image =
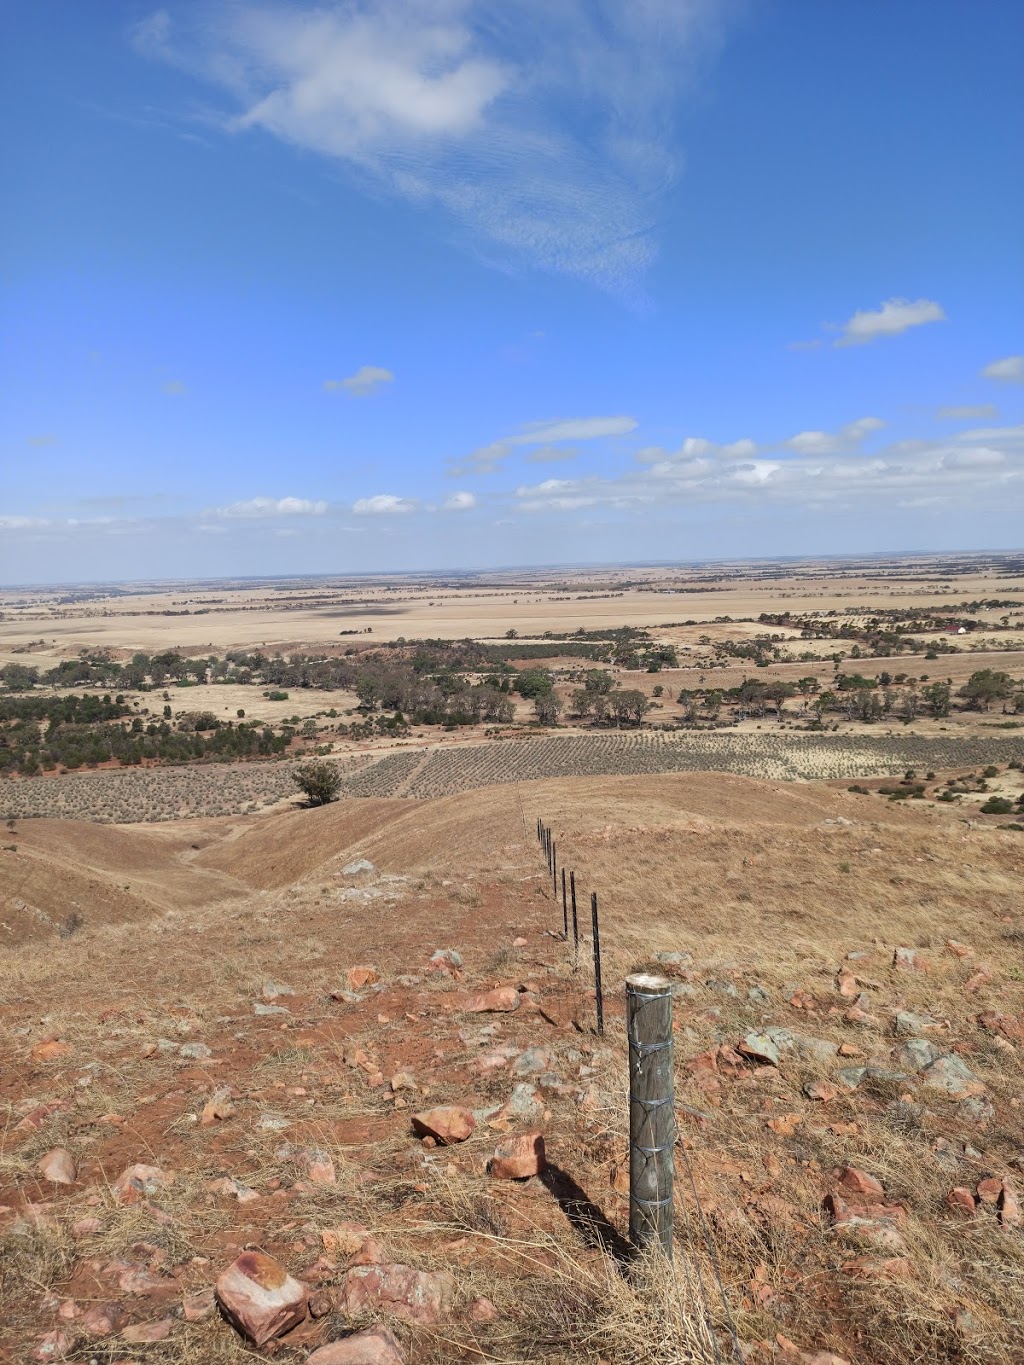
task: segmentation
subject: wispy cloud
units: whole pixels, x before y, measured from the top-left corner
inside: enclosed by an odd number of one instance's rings
[[[999,382],[1008,383],[1024,383],[1024,355],[1013,355],[996,360],[985,366],[981,372],[983,377]]]
[[[556,458],[553,453],[562,441],[585,441],[627,435],[637,429],[638,421],[630,415],[596,416],[551,420],[527,424],[516,433],[499,439],[475,450],[463,459],[452,464],[449,472],[454,476],[465,474],[486,474],[494,472],[513,451],[522,447],[536,447],[540,453],[526,457],[542,462]],[[568,453],[557,458],[571,458]]]
[[[57,439],[56,436],[50,433],[42,433],[30,435],[25,440],[30,447],[37,448],[44,448],[56,444]]]
[[[996,416],[997,410],[993,404],[980,404],[978,405],[954,405],[940,407],[937,411],[936,415],[939,420],[957,421],[966,420],[989,420]]]
[[[820,456],[838,454],[858,446],[870,434],[884,427],[885,423],[879,418],[867,416],[846,424],[836,432],[809,430],[798,433],[784,442],[785,446],[801,455]]]
[[[659,201],[681,172],[673,126],[677,103],[719,43],[724,27],[738,7],[734,0],[648,0],[632,4],[595,4],[590,0],[522,0],[512,8],[503,0],[378,0],[371,6],[338,3],[247,6],[213,2],[185,15],[183,30],[161,9],[133,29],[133,43],[141,55],[173,62],[225,89],[234,107],[221,118],[228,131],[264,130],[285,141],[338,160],[397,195],[418,204],[440,204],[465,230],[478,253],[502,263],[523,262],[589,279],[611,289],[629,289],[655,254]]]
[[[266,497],[257,497],[233,503],[205,514],[228,519],[259,519],[298,516],[322,516],[328,511],[328,502],[321,500],[311,500],[289,496],[277,499]]]
[[[893,298],[883,302],[877,310],[859,310],[843,325],[842,333],[833,344],[838,347],[866,344],[883,337],[899,335],[915,327],[946,320],[946,314],[939,303],[926,299],[910,300]]]
[[[187,387],[182,381],[175,379],[164,381],[161,387],[164,394],[172,396],[179,396],[187,393]]]
[[[339,380],[328,380],[324,382],[324,388],[329,391],[344,390],[354,397],[368,396],[382,385],[393,382],[395,377],[393,373],[387,369],[379,366],[363,365],[353,374]]]
[[[351,508],[356,515],[365,516],[384,516],[405,515],[415,510],[416,501],[391,494],[379,494],[363,499],[356,500]]]

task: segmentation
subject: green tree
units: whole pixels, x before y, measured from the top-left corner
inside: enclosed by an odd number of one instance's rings
[[[341,784],[341,774],[335,765],[325,761],[312,760],[298,766],[293,773],[293,778],[300,789],[306,796],[310,804],[316,806],[327,804],[335,799]]]
[[[948,716],[950,711],[951,697],[951,688],[947,683],[936,682],[928,685],[922,689],[922,697],[933,717],[938,718]]]

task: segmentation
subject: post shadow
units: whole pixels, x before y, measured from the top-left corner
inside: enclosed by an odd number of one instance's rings
[[[549,1164],[538,1177],[555,1199],[575,1231],[581,1236],[587,1246],[607,1252],[621,1265],[625,1266],[634,1254],[630,1244],[615,1228],[603,1211],[591,1201],[585,1191],[570,1174],[556,1165]]]

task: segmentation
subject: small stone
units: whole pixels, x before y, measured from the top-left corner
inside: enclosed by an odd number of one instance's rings
[[[234,1197],[241,1203],[253,1202],[261,1197],[258,1192],[246,1186],[232,1177],[222,1177],[207,1183],[207,1189],[212,1193]]]
[[[265,1004],[258,1002],[253,1007],[255,1016],[260,1017],[288,1015],[290,1012],[286,1007],[274,1004]]]
[[[182,1310],[185,1321],[192,1322],[201,1321],[213,1314],[216,1306],[215,1294],[212,1286],[183,1297],[182,1304]]]
[[[182,1059],[195,1060],[205,1060],[212,1056],[212,1051],[206,1044],[196,1041],[179,1045],[178,1054]]]
[[[976,1210],[974,1196],[967,1187],[960,1186],[951,1188],[946,1197],[946,1205],[954,1212],[973,1217]]]
[[[543,1135],[539,1132],[511,1135],[498,1144],[488,1167],[490,1175],[496,1179],[526,1179],[539,1174],[546,1168],[545,1144]]]
[[[240,1333],[259,1347],[305,1320],[308,1294],[306,1287],[289,1275],[276,1260],[257,1251],[244,1251],[228,1269],[223,1272],[216,1282],[216,1297],[224,1314]]]
[[[358,965],[350,968],[347,973],[347,978],[350,990],[357,991],[379,983],[381,979],[380,974],[372,965]]]
[[[342,875],[349,877],[353,877],[365,873],[371,874],[376,872],[376,867],[372,862],[363,858],[352,861],[342,869]]]
[[[173,1325],[173,1319],[165,1318],[156,1321],[128,1326],[122,1333],[122,1337],[127,1341],[134,1344],[153,1343],[167,1339],[170,1335]]]
[[[296,994],[295,989],[287,984],[268,979],[264,983],[261,992],[265,1000],[272,1001],[281,996],[292,996]]]
[[[952,954],[959,958],[963,958],[972,955],[973,950],[965,944],[954,939],[947,939],[945,946]]]
[[[111,1186],[111,1194],[117,1203],[127,1205],[156,1194],[170,1182],[170,1176],[161,1168],[138,1163],[128,1168],[118,1176]]]
[[[904,946],[900,946],[895,949],[893,957],[893,965],[897,970],[917,972],[927,972],[927,965],[914,949]]]
[[[981,1180],[977,1186],[977,1195],[980,1202],[993,1206],[997,1204],[1002,1192],[1003,1185],[1001,1180],[997,1178],[987,1178]]]
[[[73,1049],[67,1042],[60,1040],[50,1040],[34,1045],[31,1050],[31,1056],[34,1061],[45,1062],[58,1060],[71,1054]]]
[[[340,1301],[341,1310],[352,1317],[364,1312],[388,1312],[426,1326],[434,1325],[447,1315],[453,1291],[452,1277],[445,1271],[431,1272],[417,1270],[401,1264],[355,1267],[347,1272],[342,1283]]]
[[[463,1141],[471,1137],[477,1122],[470,1110],[458,1106],[441,1106],[412,1116],[413,1127],[419,1136],[429,1136],[436,1142],[447,1145]]]
[[[452,974],[461,970],[463,966],[463,958],[455,949],[438,949],[431,956],[428,963],[428,970],[432,972],[440,972]]]
[[[33,1350],[31,1358],[33,1361],[46,1362],[59,1360],[63,1359],[71,1348],[71,1341],[62,1331],[55,1329],[45,1334]]]
[[[513,947],[518,948],[524,947],[528,945],[528,938],[520,936],[513,939]]]
[[[499,1313],[496,1307],[488,1297],[478,1297],[471,1302],[467,1311],[467,1315],[471,1321],[480,1324],[485,1324],[497,1321]]]
[[[50,1150],[38,1163],[37,1168],[44,1179],[56,1184],[74,1184],[77,1179],[77,1168],[71,1153],[64,1148],[60,1147]]]
[[[83,1331],[92,1336],[103,1337],[118,1333],[127,1319],[127,1313],[122,1304],[115,1302],[109,1302],[92,1306],[79,1320],[79,1324]]]
[[[205,1127],[220,1121],[224,1121],[235,1116],[237,1111],[230,1095],[226,1090],[218,1090],[204,1106],[200,1115],[200,1124]]]
[[[998,1203],[999,1221],[1003,1227],[1019,1227],[1024,1221],[1019,1197],[1013,1188],[1004,1181]]]
[[[939,1057],[923,1070],[923,1078],[926,1084],[956,1095],[978,1094],[985,1089],[983,1085],[960,1057],[954,1054]]]
[[[397,1339],[386,1327],[376,1326],[320,1347],[307,1360],[306,1365],[405,1365],[406,1358]]]
[[[909,1257],[883,1257],[862,1256],[841,1265],[843,1272],[856,1278],[865,1279],[904,1279],[911,1278],[913,1274],[913,1263]]]
[[[927,1015],[915,1013],[911,1011],[902,1010],[897,1012],[893,1022],[894,1033],[901,1036],[914,1035],[930,1031],[938,1026],[937,1021]]]
[[[512,1012],[519,1008],[520,998],[518,990],[512,985],[469,996],[464,999],[460,1007],[463,1012],[473,1013],[490,1012]]]
[[[780,1061],[780,1052],[772,1038],[765,1033],[748,1033],[737,1045],[737,1050],[744,1055],[756,1061],[777,1067]]]
[[[824,1103],[828,1103],[835,1099],[839,1093],[836,1087],[825,1081],[817,1080],[806,1083],[803,1088],[804,1094],[810,1099]]]

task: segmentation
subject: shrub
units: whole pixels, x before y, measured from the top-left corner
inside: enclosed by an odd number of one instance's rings
[[[283,701],[289,699],[289,694],[284,691],[270,691],[267,695],[269,700],[274,701]]]
[[[1013,805],[1010,799],[993,796],[988,799],[980,808],[981,812],[987,814],[1004,815],[1012,813]]]
[[[335,765],[321,760],[312,760],[299,766],[294,770],[293,777],[296,783],[312,805],[322,805],[334,801],[341,785],[341,774]]]

